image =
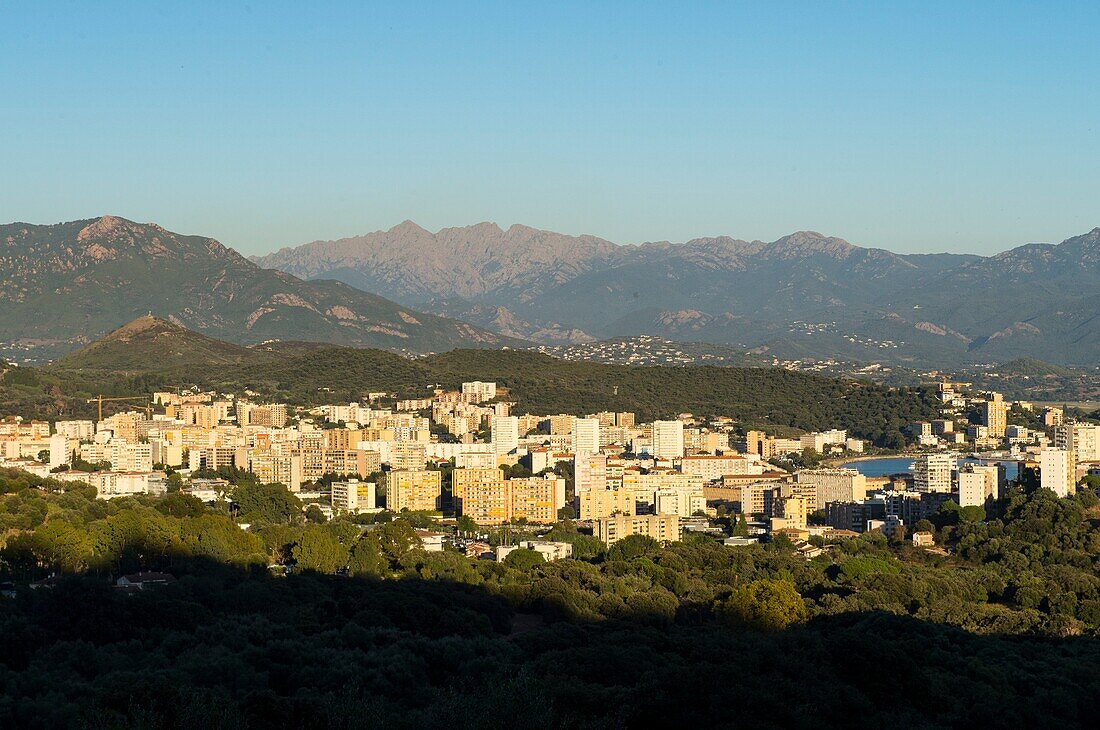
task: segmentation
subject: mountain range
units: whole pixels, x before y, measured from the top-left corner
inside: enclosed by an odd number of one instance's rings
[[[211,238],[176,234],[154,224],[141,224],[113,216],[52,225],[0,224],[0,342],[27,350],[44,350],[54,356],[76,348],[143,315],[155,315],[205,335],[247,346],[270,340],[309,340],[356,347],[373,347],[412,353],[432,352],[460,347],[496,347],[523,343],[467,323],[419,311],[337,281],[307,281],[285,272],[264,269]]]
[[[507,335],[554,344],[644,334],[684,341],[701,341],[732,345],[782,358],[827,357],[924,365],[982,363],[1030,356],[1065,364],[1095,364],[1100,358],[1100,228],[1057,244],[1029,244],[989,257],[963,254],[898,254],[879,248],[865,248],[811,231],[796,232],[772,242],[746,241],[728,237],[698,238],[678,245],[666,241],[623,246],[592,236],[572,236],[515,225],[503,230],[492,222],[431,232],[408,220],[390,230],[334,241],[316,241],[253,259],[256,263],[312,280],[332,279],[389,297],[402,304],[469,321]]]
[[[888,362],[914,367],[960,366],[1032,357],[1059,364],[1095,365],[1100,359],[1100,228],[1057,244],[1028,244],[994,256],[954,254],[901,255],[812,232],[798,232],[768,243],[723,237],[621,246],[593,236],[572,236],[516,225],[503,229],[491,223],[430,232],[408,221],[389,230],[337,241],[314,242],[250,260],[210,238],[173,233],[157,225],[107,216],[53,225],[0,224],[0,351],[29,350],[53,359],[144,315],[156,316],[208,336],[246,347],[273,341],[380,348],[412,354],[457,348],[572,344],[647,334],[676,341],[716,343],[774,360],[831,358],[856,362]]]

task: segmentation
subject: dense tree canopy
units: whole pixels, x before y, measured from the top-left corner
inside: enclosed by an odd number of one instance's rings
[[[0,470],[0,517],[6,529],[0,568],[18,586],[16,599],[0,599],[0,626],[7,649],[0,656],[0,726],[296,725],[373,724],[414,727],[435,723],[495,727],[552,722],[565,726],[728,724],[733,707],[739,724],[953,724],[1028,726],[1083,723],[1100,684],[1093,669],[1100,660],[1100,511],[1095,494],[1059,499],[1045,490],[1016,489],[982,521],[963,520],[950,508],[927,524],[946,553],[890,543],[878,532],[840,541],[812,561],[803,560],[786,541],[732,549],[700,535],[664,547],[644,538],[624,539],[608,550],[569,521],[557,524],[547,537],[572,543],[577,558],[547,562],[530,550],[516,550],[503,562],[470,559],[453,550],[425,553],[411,525],[402,518],[362,525],[343,516],[319,525],[287,510],[253,508],[251,529],[181,494],[97,501],[87,485],[62,484],[13,470]],[[167,570],[179,579],[170,585],[125,593],[110,586],[116,576],[138,570]],[[28,591],[25,583],[59,573],[55,587]],[[984,717],[974,703],[996,700],[998,714]],[[245,491],[267,506],[276,490]],[[966,685],[967,693],[935,689]]]

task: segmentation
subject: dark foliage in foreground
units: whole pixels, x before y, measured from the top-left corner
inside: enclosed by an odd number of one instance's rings
[[[714,623],[669,622],[644,614],[608,621],[556,621],[515,614],[507,601],[478,589],[444,582],[343,579],[313,575],[278,579],[208,568],[171,586],[126,596],[91,578],[74,578],[5,605],[0,617],[5,644],[0,680],[4,688],[0,722],[7,727],[421,727],[439,725],[470,728],[701,726],[880,727],[887,723],[913,727],[960,725],[1023,727],[1084,724],[1099,687],[1100,642],[1093,638],[1064,639],[980,636],[952,627],[881,613],[843,614],[772,634]]]
[[[605,550],[564,521],[551,536],[574,543],[584,560],[490,562],[419,550],[406,517],[365,527],[342,518],[322,524],[306,523],[295,506],[257,501],[252,532],[241,531],[226,514],[183,494],[96,501],[87,485],[62,485],[10,469],[0,473],[0,514],[8,538],[0,556],[5,574],[21,583],[15,599],[0,599],[0,727],[526,727],[777,726],[798,727],[1073,726],[1087,724],[1100,683],[1100,580],[1095,575],[1100,546],[1096,496],[1090,491],[1062,500],[1043,490],[1016,489],[986,522],[967,522],[960,511],[946,511],[926,527],[959,552],[951,557],[893,544],[877,533],[845,541],[814,561],[804,561],[780,540],[766,547],[728,548],[701,537],[661,547],[649,539],[629,538]],[[111,577],[137,569],[170,570],[179,580],[133,593],[112,588]],[[29,590],[24,583],[50,571],[62,574],[55,587]],[[271,575],[270,561],[295,567],[288,577]]]

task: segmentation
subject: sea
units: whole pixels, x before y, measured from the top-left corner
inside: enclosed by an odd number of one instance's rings
[[[854,469],[869,477],[878,477],[901,473],[911,473],[911,466],[913,461],[912,457],[885,457],[881,458],[860,460],[843,463],[841,467]],[[959,459],[959,464],[967,463],[988,464],[1003,463],[1005,467],[1005,475],[1008,480],[1013,480],[1017,477],[1019,470],[1018,462],[1010,460],[993,460],[965,457]]]

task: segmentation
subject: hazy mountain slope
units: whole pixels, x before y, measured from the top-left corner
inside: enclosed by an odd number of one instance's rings
[[[334,281],[308,282],[282,272],[263,269],[212,239],[175,234],[153,224],[139,224],[112,216],[48,226],[17,224],[0,226],[0,339],[79,344],[149,312],[212,336],[247,345],[269,339],[296,339],[424,352],[444,350],[459,346],[499,346],[513,341],[468,324],[414,311],[383,298]]]
[[[434,234],[408,222],[388,231],[335,242],[318,242],[263,257],[263,263],[309,277],[333,277],[370,288],[393,282],[393,295],[435,311],[462,316],[543,342],[564,342],[563,332],[603,337],[644,333],[672,338],[758,346],[776,338],[798,343],[797,349],[817,357],[854,356],[936,365],[982,362],[1033,356],[1064,363],[1088,364],[1100,361],[1100,310],[1091,292],[1100,291],[1100,229],[1057,245],[1030,244],[990,257],[959,254],[900,255],[803,230],[768,243],[721,237],[695,239],[680,245],[662,242],[616,247],[601,239],[564,236],[514,225],[505,232],[493,224],[447,229]]]
[[[621,255],[619,246],[592,236],[574,237],[518,225],[503,230],[492,222],[467,227],[442,229],[435,235],[408,220],[392,229],[335,241],[320,241],[282,250],[254,260],[262,266],[284,270],[306,278],[333,278],[411,304],[435,298],[474,298],[498,290],[521,299],[533,297],[548,287],[571,279],[581,273]]]

